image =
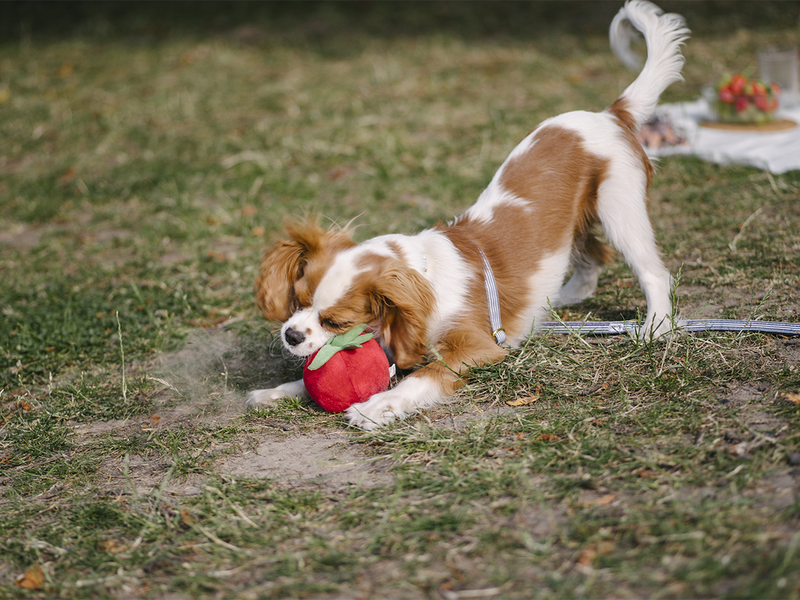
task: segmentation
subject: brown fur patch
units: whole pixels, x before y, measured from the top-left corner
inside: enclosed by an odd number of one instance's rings
[[[611,247],[599,240],[592,230],[587,230],[584,235],[576,239],[574,250],[576,254],[597,264],[602,265],[608,264],[614,256],[615,252]]]
[[[648,187],[652,182],[655,170],[649,158],[641,145],[634,135],[638,129],[634,120],[628,108],[628,100],[623,97],[619,97],[612,105],[608,107],[607,112],[614,116],[622,127],[625,139],[642,162],[647,178]]]
[[[470,367],[498,362],[506,356],[508,350],[496,344],[491,336],[487,336],[485,330],[476,323],[462,323],[455,327],[451,328],[445,336],[438,342],[436,347],[439,357],[431,357],[430,362],[420,369],[411,374],[410,377],[425,377],[435,380],[438,384],[443,395],[450,396],[464,384],[463,377]]]
[[[579,135],[559,127],[547,126],[536,130],[534,140],[527,151],[512,159],[504,166],[500,179],[501,188],[511,194],[515,200],[495,206],[490,225],[465,217],[441,229],[479,275],[469,293],[471,301],[461,327],[475,322],[491,341],[491,330],[482,273],[483,269],[478,246],[483,250],[492,268],[498,287],[502,320],[509,337],[518,336],[528,324],[521,321],[531,295],[529,283],[544,257],[580,241],[588,253],[606,261],[612,252],[589,231],[597,219],[597,190],[606,175],[606,161],[586,152]]]
[[[622,127],[631,132],[635,132],[637,128],[636,123],[628,107],[628,101],[625,97],[620,97],[606,109],[608,113],[612,114],[617,120]]]
[[[550,251],[563,247],[569,232],[564,226],[569,223],[575,224],[572,230],[573,237],[583,232],[597,220],[597,194],[599,186],[605,177],[607,162],[583,150],[581,135],[557,126],[546,126],[536,130],[530,146],[526,152],[508,161],[502,172],[501,187],[518,198],[525,200],[538,224],[539,235],[533,239]]]
[[[405,255],[402,248],[400,244],[394,241],[389,241],[385,243],[389,249],[393,252],[395,256],[405,261]]]
[[[357,324],[363,323],[379,329],[379,335],[384,343],[391,349],[398,367],[402,369],[410,369],[423,363],[427,354],[427,324],[436,302],[432,287],[425,278],[401,259],[372,254],[359,258],[357,267],[364,270],[356,276],[350,289],[342,300],[320,312],[320,320],[330,320],[343,325],[343,330]]]
[[[287,239],[279,240],[262,258],[255,286],[255,291],[258,305],[266,320],[282,322],[286,320],[300,307],[309,305],[317,286],[338,252],[355,245],[348,231],[337,229],[325,230],[314,221],[307,222],[287,222],[285,229]]]

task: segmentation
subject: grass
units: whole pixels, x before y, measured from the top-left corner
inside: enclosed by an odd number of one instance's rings
[[[260,254],[286,216],[314,212],[341,224],[356,218],[358,239],[386,232],[412,232],[459,213],[478,195],[517,140],[547,116],[573,109],[602,110],[631,79],[610,54],[604,30],[617,6],[583,3],[581,14],[559,3],[421,4],[399,15],[394,4],[353,4],[263,5],[203,3],[188,18],[180,5],[8,4],[0,24],[6,36],[0,48],[0,311],[0,597],[367,598],[799,597],[800,572],[798,476],[800,472],[800,346],[795,339],[757,335],[709,334],[678,337],[665,344],[642,344],[626,337],[538,336],[499,364],[475,370],[456,402],[372,433],[349,430],[344,419],[292,398],[273,408],[244,413],[245,391],[298,376],[254,306],[252,286]],[[684,316],[800,321],[799,171],[778,175],[677,156],[660,162],[649,209],[666,262],[679,279],[676,300]],[[695,33],[686,50],[686,83],[667,90],[665,101],[691,100],[719,71],[751,69],[755,48],[793,37],[797,3],[741,3],[723,15],[717,3],[675,3]],[[628,268],[618,260],[608,268],[595,297],[558,315],[565,320],[635,318],[645,303]],[[297,454],[261,468],[268,449],[294,442],[309,452],[321,442],[326,452],[309,460],[332,465],[328,479],[307,481]],[[368,475],[363,485],[336,478],[336,467],[354,459]]]

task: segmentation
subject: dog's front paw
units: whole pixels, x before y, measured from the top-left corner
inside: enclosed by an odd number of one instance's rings
[[[643,342],[659,341],[663,342],[668,340],[673,333],[680,329],[680,324],[667,317],[647,318],[638,332],[638,339]],[[675,326],[673,329],[673,323]]]
[[[279,399],[289,395],[276,388],[273,389],[268,389],[254,390],[248,393],[245,402],[246,407],[249,409],[272,406],[276,404]]]
[[[387,391],[374,395],[367,401],[350,406],[345,412],[345,416],[348,418],[350,425],[369,431],[405,417],[405,413],[398,402],[401,398],[391,391]]]
[[[370,399],[365,402],[352,405],[347,409],[345,414],[351,425],[370,431],[397,420],[401,420],[417,412],[421,409],[434,406],[446,398],[445,394],[440,383],[434,378],[412,374],[404,379],[393,389],[373,395]]]
[[[307,392],[302,380],[280,385],[276,388],[256,390],[249,392],[245,401],[246,407],[250,409],[262,407],[274,406],[280,399],[288,397],[303,397],[307,396]]]

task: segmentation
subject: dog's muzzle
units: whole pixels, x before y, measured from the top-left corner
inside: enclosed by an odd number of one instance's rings
[[[305,339],[305,335],[301,333],[290,327],[284,332],[284,337],[288,345],[294,347],[302,343]]]

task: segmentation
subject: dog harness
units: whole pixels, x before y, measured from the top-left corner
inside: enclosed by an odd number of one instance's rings
[[[477,243],[473,241],[478,249],[483,263],[484,278],[492,335],[495,341],[499,345],[505,343],[507,336],[502,324],[501,317],[499,299],[499,294],[491,266],[486,256],[483,251]]]

